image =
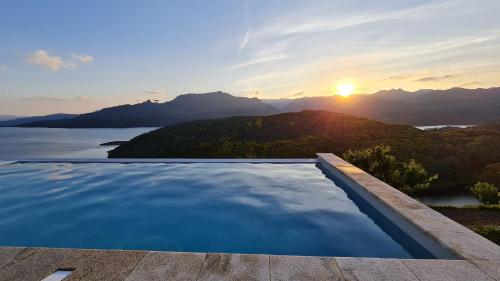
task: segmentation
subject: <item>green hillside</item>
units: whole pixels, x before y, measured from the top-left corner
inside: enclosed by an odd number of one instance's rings
[[[324,111],[305,111],[298,113],[287,113],[262,117],[235,117],[222,119],[198,121],[170,126],[137,137],[110,152],[108,157],[117,158],[154,157],[169,158],[291,158],[314,157],[316,152],[329,152],[341,155],[348,150],[371,147],[377,145],[389,145],[398,159],[407,160],[412,158],[423,164],[430,173],[439,173],[439,179],[434,185],[434,192],[458,188],[465,189],[481,178],[485,168],[500,162],[500,123],[464,129],[450,129],[423,131],[410,126],[389,124],[339,113]]]

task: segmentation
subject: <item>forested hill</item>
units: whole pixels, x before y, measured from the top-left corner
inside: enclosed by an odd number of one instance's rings
[[[94,112],[81,115],[75,118],[62,120],[34,122],[22,125],[28,127],[45,127],[68,128],[116,128],[139,127],[161,127],[173,124],[195,120],[204,119],[220,118],[234,116],[251,116],[266,115],[278,113],[277,109],[255,98],[237,97],[221,92],[215,92],[203,94],[191,94],[181,95],[170,101],[162,103],[158,103],[149,101],[132,105],[124,105],[107,108]]]
[[[360,149],[382,144],[391,146],[395,155],[402,160],[413,158],[424,165],[432,173],[438,173],[440,178],[436,184],[441,189],[465,187],[481,179],[483,173],[496,174],[500,160],[500,123],[464,129],[451,129],[424,131],[405,125],[393,125],[339,113],[324,111],[305,111],[298,113],[287,113],[262,117],[240,117],[190,122],[167,127],[139,136],[111,151],[108,157],[142,157],[215,158],[288,158],[315,157],[316,152],[329,152],[341,155],[349,149]]]

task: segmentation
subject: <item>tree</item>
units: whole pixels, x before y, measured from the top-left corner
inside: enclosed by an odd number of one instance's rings
[[[381,180],[391,185],[408,194],[413,194],[429,188],[431,182],[437,179],[437,175],[429,176],[428,173],[424,167],[413,159],[408,162],[398,162],[395,156],[391,155],[391,148],[388,146],[375,146],[375,147],[362,150],[352,151],[350,150],[346,153],[343,156],[345,160],[362,169]]]
[[[495,204],[499,203],[499,195],[500,197],[498,190],[494,185],[487,182],[477,182],[471,189],[472,193],[484,204]]]

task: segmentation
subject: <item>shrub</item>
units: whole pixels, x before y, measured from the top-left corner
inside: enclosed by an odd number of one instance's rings
[[[375,146],[375,147],[362,150],[352,151],[350,150],[346,153],[343,156],[345,160],[362,169],[381,180],[391,185],[408,194],[413,194],[429,188],[431,182],[437,179],[437,175],[429,176],[428,173],[423,166],[412,159],[408,162],[398,162],[395,156],[391,155],[391,148],[388,146]]]
[[[499,202],[499,193],[497,188],[492,184],[485,182],[477,182],[471,189],[472,193],[484,204],[495,204]]]

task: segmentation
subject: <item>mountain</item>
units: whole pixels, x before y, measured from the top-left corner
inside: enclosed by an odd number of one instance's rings
[[[21,126],[29,123],[36,122],[54,121],[59,120],[69,119],[78,116],[77,114],[66,114],[60,113],[58,114],[54,114],[42,116],[25,117],[8,120],[4,121],[0,121],[0,127]]]
[[[21,118],[25,116],[21,116],[7,115],[0,115],[0,121],[5,121]]]
[[[340,155],[349,150],[361,149],[378,145],[390,145],[395,156],[404,161],[414,158],[430,172],[440,174],[434,190],[467,189],[478,180],[486,180],[480,174],[489,169],[494,174],[494,163],[500,163],[500,123],[495,123],[463,129],[455,128],[451,129],[423,131],[408,125],[395,125],[328,111],[304,111],[297,113],[285,113],[271,116],[253,117],[238,117],[210,120],[202,120],[170,126],[147,133],[137,137],[109,152],[109,158],[152,158],[156,157],[167,158],[313,158],[317,152],[329,152]]]
[[[187,94],[178,96],[174,100],[163,103],[154,103],[150,101],[132,105],[124,105],[107,108],[91,113],[81,115],[75,118],[63,120],[35,122],[25,125],[29,127],[54,127],[85,128],[114,127],[118,128],[135,127],[160,127],[183,122],[201,119],[209,119],[236,116],[267,115],[277,113],[278,110],[256,98],[237,97],[221,92],[214,92],[203,94]]]
[[[305,110],[326,110],[350,114],[357,116],[393,123],[416,125],[422,126],[447,124],[452,125],[479,124],[500,120],[500,88],[480,89],[473,89],[453,88],[446,90],[421,90],[414,92],[408,92],[401,89],[385,90],[369,95],[353,95],[347,98],[338,96],[308,97],[292,100],[286,105],[281,104],[280,109],[285,112],[299,112]]]

